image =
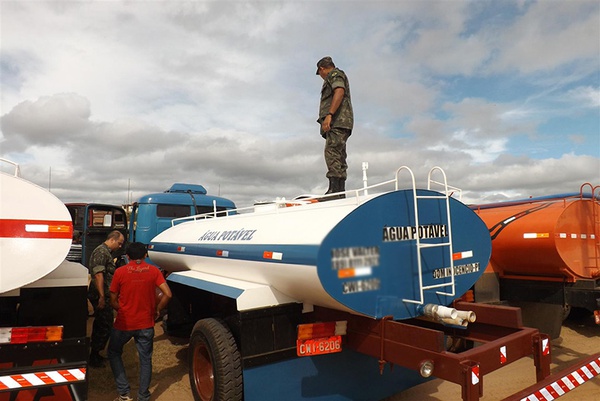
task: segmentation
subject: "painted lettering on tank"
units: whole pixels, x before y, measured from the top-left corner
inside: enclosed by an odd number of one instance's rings
[[[478,261],[474,263],[470,263],[461,265],[454,266],[454,276],[462,275],[467,274],[476,273],[480,271],[480,265]],[[435,269],[433,272],[433,279],[440,279],[452,276],[452,270],[449,266],[448,268]]]
[[[357,293],[371,291],[376,291],[380,289],[381,283],[380,279],[376,278],[371,278],[367,279],[364,279],[352,281],[347,281],[342,283],[342,294],[348,294]]]
[[[249,241],[253,239],[253,235],[255,234],[257,230],[249,230],[242,228],[237,230],[221,231],[215,231],[209,230],[199,237],[197,241]]]
[[[383,227],[383,241],[386,242],[403,241],[407,240],[424,239],[441,238],[448,237],[447,225],[421,225],[419,226],[395,226],[389,227],[387,226]]]
[[[210,231],[206,231],[203,235],[198,238],[198,241],[215,241],[217,238],[220,232],[218,231],[214,231],[208,230]]]
[[[380,249],[376,246],[372,246],[370,247],[357,247],[335,248],[331,249],[331,254],[332,270],[339,270],[348,268],[371,267],[379,266]]]

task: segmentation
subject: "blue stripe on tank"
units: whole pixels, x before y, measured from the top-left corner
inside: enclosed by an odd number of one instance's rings
[[[237,244],[198,244],[182,243],[178,244],[159,242],[153,242],[151,252],[155,252],[219,258],[250,261],[270,262],[287,264],[310,265],[316,265],[319,245],[297,245],[263,244],[253,245],[245,244],[241,245]],[[264,258],[265,252],[278,252],[282,254],[282,260]],[[225,251],[229,254],[226,256],[218,256],[217,251]],[[178,250],[182,247],[186,248],[184,251]]]

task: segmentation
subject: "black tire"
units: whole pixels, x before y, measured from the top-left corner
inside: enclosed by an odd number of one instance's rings
[[[190,338],[189,375],[192,393],[196,401],[241,401],[243,397],[243,385],[241,363],[241,358],[233,335],[223,322],[212,318],[207,318],[199,321],[195,324]]]

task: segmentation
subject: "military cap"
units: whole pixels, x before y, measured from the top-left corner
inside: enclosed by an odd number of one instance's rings
[[[319,73],[319,69],[320,67],[331,66],[335,66],[331,57],[329,56],[328,56],[321,58],[317,63],[317,68],[316,75],[320,74]]]

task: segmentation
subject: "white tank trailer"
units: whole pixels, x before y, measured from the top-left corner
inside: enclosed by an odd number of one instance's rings
[[[238,311],[298,301],[306,306],[316,305],[376,318],[390,316],[396,320],[420,316],[429,311],[439,311],[438,318],[455,318],[457,314],[438,308],[424,308],[427,304],[448,305],[467,291],[482,274],[491,254],[491,243],[487,227],[477,215],[465,205],[445,193],[422,189],[399,190],[395,179],[396,190],[370,195],[367,190],[349,192],[346,198],[329,201],[279,201],[255,206],[250,212],[239,211],[226,217],[212,218],[204,216],[174,221],[174,226],[155,237],[149,246],[149,255],[153,262],[169,272],[178,272],[178,281],[197,280],[244,291],[237,299]],[[460,321],[469,320],[464,315]]]

